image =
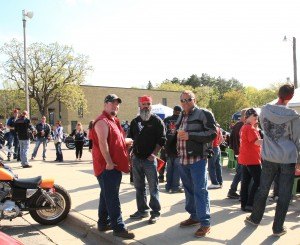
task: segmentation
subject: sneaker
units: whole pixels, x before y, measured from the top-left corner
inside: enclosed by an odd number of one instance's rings
[[[148,221],[149,224],[155,224],[159,218],[159,216],[151,215],[150,219]]]
[[[209,226],[201,226],[196,232],[194,235],[199,238],[204,237],[208,234],[210,233],[211,227]]]
[[[171,192],[169,193],[184,193],[184,189],[182,188],[180,188],[176,190],[170,190]]]
[[[180,225],[180,227],[184,228],[187,227],[195,226],[199,224],[199,221],[194,220],[190,218],[186,220],[181,222]]]
[[[21,166],[24,168],[31,168],[33,166],[28,164],[26,165]]]
[[[43,157],[43,161],[47,160],[45,159],[47,158]]]
[[[254,226],[258,226],[259,224],[260,223],[255,223],[251,218],[250,216],[247,216],[245,220],[244,219],[245,223],[246,223],[250,224]]]
[[[273,236],[279,237],[287,233],[287,231],[286,227],[283,227],[282,231],[278,232],[273,232]]]
[[[252,207],[248,206],[244,207],[241,207],[241,209],[242,211],[251,213],[252,211]]]
[[[147,212],[142,212],[138,211],[134,213],[135,214],[130,215],[130,219],[142,219],[148,217],[149,217],[149,213]]]
[[[228,198],[235,199],[239,199],[240,197],[240,195],[235,192],[229,191],[227,195]]]
[[[216,185],[212,184],[208,186],[208,189],[218,189],[222,187],[218,184]]]
[[[110,224],[108,224],[104,226],[99,226],[99,223],[97,228],[98,230],[99,231],[104,232],[105,231],[112,230],[112,228]]]
[[[135,236],[134,233],[128,230],[124,229],[125,230],[117,231],[113,231],[113,235],[119,237],[126,239],[134,239]]]
[[[31,160],[34,160],[34,157],[31,157]]]

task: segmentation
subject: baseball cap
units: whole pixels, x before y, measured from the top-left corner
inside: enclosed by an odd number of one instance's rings
[[[258,114],[255,109],[251,108],[250,108],[246,111],[245,116],[247,118],[249,118],[251,115],[258,116]]]
[[[115,94],[110,94],[106,96],[104,101],[105,103],[112,102],[115,100],[118,100],[119,103],[122,103],[122,100]]]
[[[177,106],[174,106],[173,110],[176,111],[181,112],[182,110],[181,106],[175,105]]]

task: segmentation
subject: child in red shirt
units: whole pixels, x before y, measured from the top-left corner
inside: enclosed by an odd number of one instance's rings
[[[238,158],[238,162],[242,165],[242,171],[241,194],[241,210],[251,212],[254,199],[254,195],[258,188],[260,183],[261,167],[261,148],[262,140],[260,136],[259,132],[255,126],[258,122],[258,114],[252,107],[246,111],[245,117],[246,117],[245,125],[241,128],[240,135],[240,149]],[[252,178],[253,180],[253,184],[249,193],[248,189]]]

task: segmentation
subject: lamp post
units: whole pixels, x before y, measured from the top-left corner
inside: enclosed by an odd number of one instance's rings
[[[294,87],[296,88],[298,87],[297,82],[297,65],[296,50],[296,39],[297,38],[293,37],[293,64],[294,80]],[[285,35],[283,41],[287,41],[287,37]]]
[[[29,99],[29,93],[27,77],[27,62],[26,45],[26,17],[30,18],[30,20],[33,16],[33,12],[28,12],[24,10],[22,12],[23,29],[24,41],[24,64],[25,78],[24,76],[25,82],[25,91],[26,105],[26,109],[28,113],[29,117],[30,116]]]

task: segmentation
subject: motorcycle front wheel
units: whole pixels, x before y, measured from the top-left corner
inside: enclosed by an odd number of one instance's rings
[[[75,149],[75,143],[71,142],[73,143],[69,142],[66,142],[65,144],[68,149]]]
[[[71,206],[71,200],[70,196],[66,190],[62,187],[58,185],[54,185],[55,191],[54,193],[50,194],[49,194],[56,204],[56,207],[49,207],[49,209],[37,210],[32,210],[29,212],[32,218],[37,222],[44,225],[54,225],[60,222],[66,218],[70,210]],[[36,207],[50,206],[49,201],[43,196],[41,195],[36,198],[35,203]]]

